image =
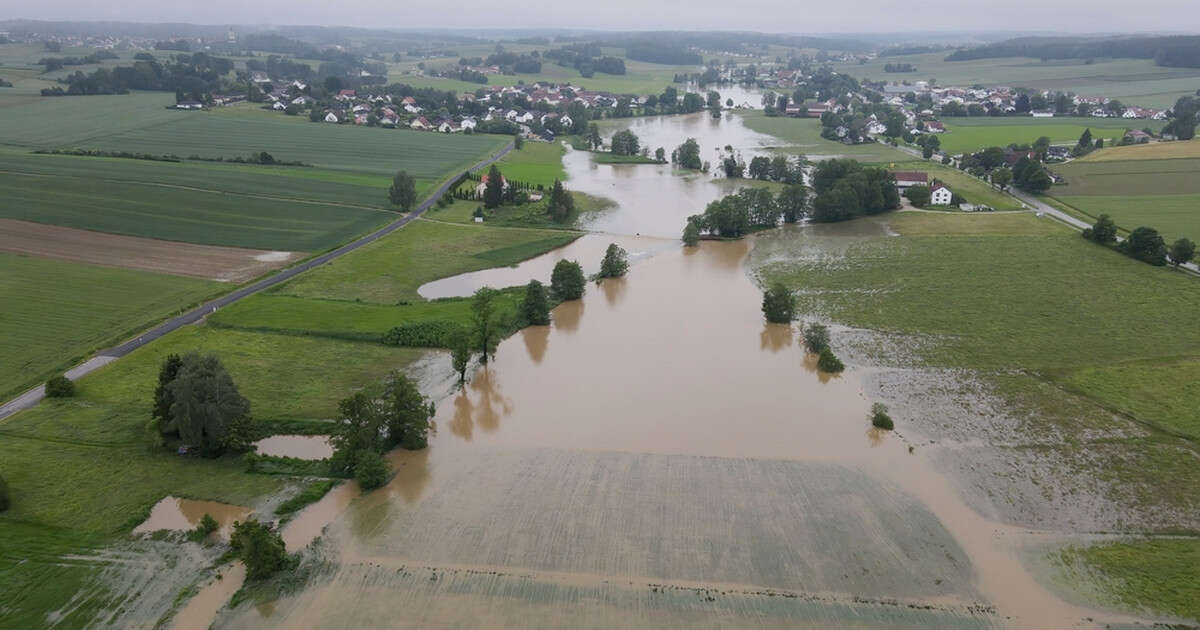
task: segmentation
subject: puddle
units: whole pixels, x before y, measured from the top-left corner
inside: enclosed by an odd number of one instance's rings
[[[331,457],[334,452],[328,435],[274,435],[254,443],[258,454],[271,456],[290,457],[308,460],[319,460]]]
[[[169,496],[161,500],[152,507],[149,517],[134,529],[133,533],[147,533],[160,530],[172,530],[181,531],[195,529],[205,514],[211,515],[217,522],[219,526],[218,532],[221,537],[228,538],[235,521],[244,520],[252,511],[246,507],[216,502],[180,498]]]
[[[293,256],[292,252],[284,251],[272,251],[261,254],[255,255],[254,259],[261,262],[281,262],[289,260]]]

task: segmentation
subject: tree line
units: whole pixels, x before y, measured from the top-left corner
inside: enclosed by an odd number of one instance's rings
[[[1168,247],[1164,239],[1154,228],[1143,226],[1135,228],[1126,239],[1117,244],[1117,226],[1109,214],[1101,214],[1093,226],[1082,231],[1083,238],[1108,247],[1113,247],[1127,256],[1155,266],[1164,266],[1169,261],[1177,267],[1192,260],[1196,251],[1196,244],[1188,238],[1181,237]]]

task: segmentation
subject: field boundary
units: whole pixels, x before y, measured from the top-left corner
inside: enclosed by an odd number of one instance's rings
[[[137,336],[115,346],[98,351],[95,356],[69,371],[68,378],[74,380],[88,373],[96,367],[94,359],[101,358],[107,359],[101,365],[121,357],[183,326],[199,322],[218,309],[260,292],[376,241],[405,226],[425,212],[462,177],[464,173],[457,173],[435,188],[416,209],[381,228],[324,254],[311,258],[212,300],[157,325]],[[39,385],[0,405],[0,422],[23,410],[33,407],[44,397],[44,385]],[[467,172],[488,166],[505,156],[515,147],[511,141],[495,153],[468,168]],[[95,367],[84,369],[90,364]]]

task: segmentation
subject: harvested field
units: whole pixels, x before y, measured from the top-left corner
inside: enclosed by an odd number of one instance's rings
[[[0,251],[100,265],[239,283],[247,281],[302,257],[301,253],[249,249],[184,243],[117,235],[78,229],[0,218]]]

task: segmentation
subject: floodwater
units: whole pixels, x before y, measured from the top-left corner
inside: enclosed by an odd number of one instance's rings
[[[148,518],[134,529],[132,533],[145,533],[162,530],[191,530],[196,528],[205,514],[210,514],[219,525],[218,534],[227,539],[235,521],[244,520],[251,510],[246,507],[210,501],[186,499],[171,496],[167,496],[153,506]]]
[[[245,606],[217,617],[216,627],[490,627],[545,626],[672,628],[768,627],[1071,628],[1131,620],[1067,604],[1036,583],[1019,556],[1037,534],[986,520],[967,506],[954,483],[938,472],[898,416],[899,433],[871,429],[860,368],[837,375],[821,374],[801,345],[796,327],[763,323],[760,290],[748,274],[747,260],[755,242],[815,233],[836,241],[886,224],[789,228],[740,241],[657,248],[624,278],[589,284],[585,298],[556,307],[551,326],[528,328],[501,343],[494,361],[472,373],[468,384],[439,402],[428,450],[390,454],[395,476],[387,486],[359,497],[351,485],[315,510],[300,539],[324,535],[309,553],[330,568],[304,590],[261,607]],[[619,204],[607,230],[675,236],[685,216],[724,192],[719,184],[696,174],[681,178],[665,166],[595,166],[585,153],[567,154],[571,187],[610,197]],[[488,282],[518,284],[544,274],[562,251],[489,277]],[[466,294],[482,280],[477,274],[444,282],[438,295]],[[632,125],[709,125],[682,117]],[[448,358],[441,357],[440,375],[452,379]],[[629,183],[603,191],[611,182],[628,177]]]
[[[324,435],[273,435],[254,443],[257,453],[261,455],[288,457],[310,460],[318,460],[327,458],[332,456],[333,450],[329,437]]]

